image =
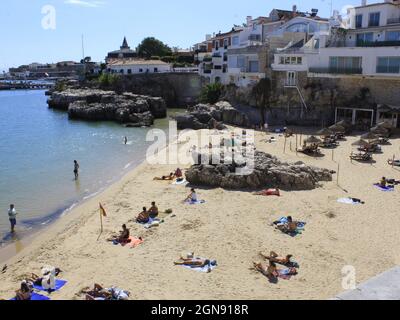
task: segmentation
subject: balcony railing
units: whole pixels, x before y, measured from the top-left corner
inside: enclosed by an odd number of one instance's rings
[[[362,68],[328,68],[312,68],[313,67],[309,68],[309,70],[310,73],[316,73],[335,74],[362,74]]]
[[[400,73],[400,66],[377,66],[377,73],[383,73],[396,74]]]
[[[396,46],[400,46],[400,41],[364,41],[360,40],[358,41],[338,41],[334,43],[329,45],[328,47],[335,47],[339,48],[346,47],[383,47]]]
[[[400,24],[400,17],[398,18],[391,18],[387,19],[387,24]]]

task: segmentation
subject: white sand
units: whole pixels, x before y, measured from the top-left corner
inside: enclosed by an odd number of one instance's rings
[[[171,185],[167,182],[154,182],[151,178],[169,173],[177,166],[143,164],[104,192],[75,209],[38,237],[25,250],[8,262],[9,267],[5,274],[0,274],[0,298],[11,298],[18,287],[20,275],[31,272],[39,273],[41,265],[48,264],[60,267],[64,271],[62,277],[70,282],[60,291],[52,294],[52,299],[83,299],[75,295],[84,287],[91,286],[96,282],[106,286],[116,285],[130,291],[133,299],[328,299],[343,291],[341,269],[349,264],[356,268],[357,284],[400,263],[400,244],[399,187],[393,192],[382,192],[371,185],[383,176],[400,180],[400,171],[389,166],[386,161],[395,154],[399,157],[400,139],[391,139],[392,145],[383,146],[384,154],[373,155],[377,162],[373,165],[350,162],[351,143],[358,137],[350,137],[335,150],[335,162],[331,158],[331,150],[323,150],[325,157],[316,159],[289,151],[290,140],[294,151],[296,138],[288,139],[287,152],[283,154],[283,137],[278,137],[278,143],[259,142],[266,134],[257,133],[257,148],[275,155],[284,160],[299,161],[335,170],[340,162],[340,187],[334,182],[324,183],[322,187],[312,191],[284,192],[281,198],[255,196],[247,192],[198,188],[199,198],[207,200],[206,204],[195,206],[185,205],[181,203],[189,191],[188,187]],[[128,223],[132,235],[144,237],[146,243],[135,249],[112,245],[104,240],[110,233],[120,230],[120,226],[136,216],[143,206],[149,206],[154,199],[162,210],[172,208],[176,217],[168,216],[160,227],[148,230],[139,225]],[[282,280],[277,284],[270,284],[265,277],[251,269],[253,261],[262,261],[257,254],[261,251],[267,253],[272,250],[284,255],[291,253],[300,264],[299,274],[288,281]],[[193,251],[200,256],[216,259],[219,265],[211,274],[201,273],[174,266],[173,262],[181,255]],[[285,215],[292,215],[295,219],[307,222],[305,232],[294,239],[269,227],[271,222]],[[338,198],[348,196],[360,198],[367,203],[361,207],[336,203]],[[105,231],[99,240],[99,202],[103,203],[109,215],[104,222]]]

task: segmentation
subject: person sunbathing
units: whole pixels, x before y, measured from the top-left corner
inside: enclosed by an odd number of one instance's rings
[[[253,262],[254,266],[255,269],[260,272],[267,277],[270,281],[274,281],[275,280],[279,277],[279,273],[275,263],[271,261],[270,260],[269,265],[268,265],[261,263],[259,263]]]
[[[33,290],[32,286],[30,286],[26,280],[25,280],[21,282],[21,286],[20,289],[16,291],[16,293],[15,300],[20,301],[27,301],[31,300],[31,295],[32,297]]]
[[[179,179],[183,177],[183,173],[181,169],[179,168],[177,168],[174,174],[175,177]]]
[[[136,222],[139,223],[144,224],[149,222],[150,218],[149,212],[148,212],[146,207],[143,207],[143,211],[140,213],[139,214],[137,218],[136,217]]]
[[[157,218],[158,214],[159,216],[159,211],[158,207],[157,207],[155,202],[152,202],[152,205],[148,212],[149,213],[149,217],[153,219]]]
[[[387,185],[387,181],[385,177],[381,177],[383,178],[380,180],[379,186],[383,188],[385,188]]]
[[[287,222],[285,223],[281,223],[279,222],[274,224],[277,224],[276,228],[285,233],[292,233],[297,231],[298,223],[297,221],[293,221],[292,217],[290,216],[287,217]]]
[[[254,195],[269,196],[280,196],[280,189],[276,188],[277,189],[269,189],[258,192],[253,193]]]
[[[130,232],[126,225],[122,225],[122,230],[118,236],[114,235],[107,240],[108,241],[119,243],[127,243],[130,237]]]
[[[172,181],[174,178],[174,174],[172,173],[171,172],[169,176],[156,177],[152,180],[159,181]]]
[[[186,258],[181,257],[179,261],[175,261],[174,263],[175,265],[188,266],[194,268],[201,268],[207,266],[215,266],[217,261],[213,260],[197,258],[190,257]]]
[[[185,202],[197,202],[198,200],[197,194],[195,190],[195,188],[194,190],[192,187],[191,192],[188,196],[184,201]]]
[[[95,284],[93,289],[89,290],[90,289],[84,289],[80,292],[86,294],[86,300],[96,300],[96,298],[98,298],[106,300],[110,300],[112,299],[112,295],[111,292],[104,288],[100,285],[99,284]]]
[[[279,255],[273,251],[271,251],[270,254],[270,256],[267,256],[260,252],[260,256],[269,261],[283,265],[289,267],[294,265],[294,261],[293,263],[291,260],[293,256],[289,254],[284,258],[279,258]]]

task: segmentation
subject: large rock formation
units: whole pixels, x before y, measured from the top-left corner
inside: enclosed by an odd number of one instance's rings
[[[193,129],[197,130],[202,129],[223,129],[226,127],[221,123],[244,127],[250,127],[251,125],[247,116],[234,108],[228,102],[222,101],[214,105],[206,104],[199,104],[193,107],[189,108],[186,114],[177,115],[175,119],[178,125],[178,129]]]
[[[144,96],[127,93],[119,95],[112,91],[108,91],[85,89],[69,89],[61,92],[53,92],[48,102],[48,107],[68,111],[70,119],[81,119],[91,121],[116,121],[134,126],[149,126],[153,124],[155,118],[165,118],[167,114],[166,102],[161,98]]]
[[[286,190],[310,190],[316,188],[320,181],[332,181],[332,172],[328,170],[306,165],[302,162],[290,163],[280,161],[276,158],[266,153],[255,151],[254,168],[248,175],[237,175],[235,170],[238,167],[231,164],[201,164],[192,166],[186,173],[186,178],[191,184],[196,185],[214,187],[220,187],[230,189],[249,189],[272,188],[280,188]]]

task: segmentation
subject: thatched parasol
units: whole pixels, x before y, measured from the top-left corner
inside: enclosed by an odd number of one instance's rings
[[[326,128],[325,128],[321,129],[321,130],[317,132],[317,135],[326,137],[327,136],[331,136],[333,133],[333,131]]]
[[[303,141],[306,143],[315,144],[322,143],[322,141],[318,138],[314,136],[311,136]]]
[[[335,124],[341,126],[345,128],[350,128],[352,126],[350,122],[349,124],[349,122],[345,120],[342,120],[338,122]]]
[[[371,132],[378,135],[382,134],[385,135],[389,133],[389,130],[382,126],[380,127],[381,126],[378,126],[371,128],[370,131]]]
[[[362,139],[370,141],[379,139],[379,137],[375,134],[371,132],[369,132],[361,136],[361,140]]]
[[[352,146],[368,146],[368,142],[362,139],[360,139],[358,140],[353,143],[352,142]]]
[[[377,127],[382,127],[386,129],[392,129],[393,127],[391,124],[385,121],[378,123]]]
[[[331,130],[335,132],[336,133],[344,133],[346,131],[345,127],[344,127],[340,125],[336,124],[328,128]]]

